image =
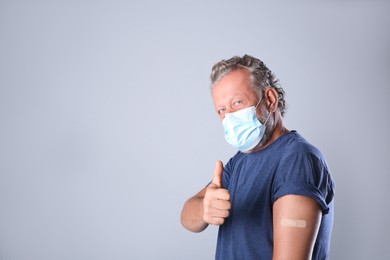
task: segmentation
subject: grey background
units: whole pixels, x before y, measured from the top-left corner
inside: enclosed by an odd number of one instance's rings
[[[222,159],[225,163],[235,151],[224,141],[220,122],[213,110],[208,78],[211,67],[218,60],[247,53],[262,58],[281,80],[287,94],[288,110],[284,124],[290,129],[296,129],[325,153],[337,183],[335,224],[332,240],[331,259],[389,259],[389,139],[388,134],[390,46],[390,5],[388,1],[303,1],[268,3],[257,1],[17,1],[0,0],[0,259],[10,260],[41,259],[213,259],[218,228],[212,227],[198,235],[183,230],[179,222],[180,211],[185,200],[204,186],[212,177],[215,160]]]

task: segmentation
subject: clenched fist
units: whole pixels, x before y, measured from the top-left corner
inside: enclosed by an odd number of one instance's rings
[[[203,201],[203,219],[206,223],[216,225],[222,225],[225,221],[225,219],[229,216],[231,207],[230,194],[228,190],[223,187],[222,177],[223,171],[223,165],[221,161],[217,161],[214,174],[214,177],[211,184],[207,187],[205,195]]]

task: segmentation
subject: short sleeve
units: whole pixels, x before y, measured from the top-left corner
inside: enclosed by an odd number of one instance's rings
[[[329,212],[329,205],[333,199],[334,195],[334,182],[328,170],[325,160],[316,154],[305,151],[295,151],[283,157],[279,162],[272,189],[272,204],[279,198],[285,195],[300,195],[314,198],[320,206],[324,215]]]

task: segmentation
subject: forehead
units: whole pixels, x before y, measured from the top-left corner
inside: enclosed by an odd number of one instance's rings
[[[213,85],[212,92],[212,96],[215,103],[223,102],[227,99],[232,98],[235,96],[241,96],[250,98],[251,97],[255,98],[257,96],[255,90],[251,86],[250,75],[248,71],[243,69],[240,69],[229,73],[223,77],[217,82]]]

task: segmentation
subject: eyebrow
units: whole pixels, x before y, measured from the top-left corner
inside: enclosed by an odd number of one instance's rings
[[[242,99],[248,100],[249,98],[248,96],[244,95],[241,93],[234,93],[234,94],[230,96],[230,97],[226,99],[229,104],[235,99],[237,99],[244,100]],[[226,105],[218,105],[220,106],[215,105],[216,111],[217,111],[222,108],[226,108]]]

